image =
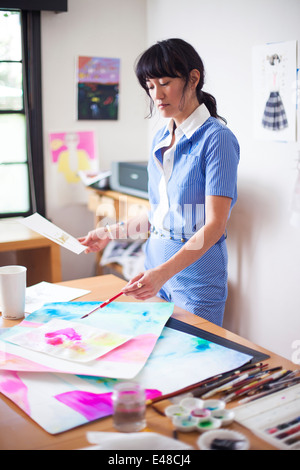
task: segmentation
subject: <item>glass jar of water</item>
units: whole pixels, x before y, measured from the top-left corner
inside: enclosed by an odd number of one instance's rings
[[[138,383],[132,382],[122,382],[124,383],[119,383],[114,386],[113,395],[113,417],[114,427],[121,432],[136,432],[145,428],[146,424],[145,411],[146,413],[145,391]]]

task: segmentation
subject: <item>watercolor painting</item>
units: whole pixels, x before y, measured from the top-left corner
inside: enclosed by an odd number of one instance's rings
[[[41,309],[31,314],[18,325],[4,334],[0,338],[0,370],[11,370],[18,371],[33,370],[37,372],[49,371],[73,374],[88,375],[125,379],[130,379],[136,376],[145,364],[155,345],[165,324],[173,313],[174,304],[159,302],[140,303],[136,302],[113,302],[85,319],[80,320],[83,324],[132,338],[126,342],[102,356],[92,361],[81,363],[68,361],[59,357],[55,357],[25,348],[10,342],[10,336],[31,331],[55,319],[70,321],[78,321],[84,314],[88,313],[101,304],[101,302],[57,302],[44,305]]]
[[[93,421],[112,414],[112,393],[114,385],[120,381],[119,379],[90,376],[50,373],[45,371],[39,373],[28,371],[0,370],[0,392],[17,404],[23,411],[49,433],[56,434]],[[169,327],[164,327],[160,336],[146,362],[134,379],[144,387],[147,394],[147,398],[151,398],[175,391],[215,375],[230,371],[243,365],[252,359],[252,356],[238,351]]]
[[[71,131],[69,132],[60,132],[50,133],[49,135],[51,158],[53,164],[57,165],[57,171],[63,175],[67,183],[80,183],[79,171],[96,170],[98,169],[98,163],[96,158],[95,139],[94,131]]]
[[[114,332],[103,330],[82,323],[56,319],[51,321],[40,327],[27,331],[22,332],[16,335],[10,336],[9,341],[20,346],[53,356],[68,360],[82,362],[86,362],[94,360],[106,354],[130,339],[130,337],[114,333]]]
[[[119,90],[120,72],[120,59],[115,58],[91,57],[79,56],[77,64],[77,80],[78,120],[118,120],[118,115]]]

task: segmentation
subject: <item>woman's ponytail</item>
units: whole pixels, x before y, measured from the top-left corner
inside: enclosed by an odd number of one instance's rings
[[[198,97],[198,99],[200,103],[204,103],[210,113],[211,116],[224,121],[225,125],[227,123],[226,119],[218,115],[217,110],[217,105],[216,100],[213,95],[203,91],[204,90],[199,90]]]

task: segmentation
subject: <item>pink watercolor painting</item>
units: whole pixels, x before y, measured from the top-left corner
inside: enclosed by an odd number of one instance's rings
[[[123,379],[133,379],[144,366],[152,352],[164,326],[173,312],[173,303],[148,303],[114,302],[85,319],[79,320],[85,314],[99,306],[99,302],[59,302],[46,304],[40,309],[30,315],[15,328],[11,329],[0,337],[0,370],[29,371],[42,372],[49,371],[89,376]],[[55,331],[73,328],[72,323],[98,328],[102,330],[113,332],[127,338],[127,340],[94,360],[86,361],[64,360],[63,356],[58,354],[54,355],[42,353],[42,347],[62,347],[62,344],[51,345],[50,343],[63,343],[66,339],[66,335],[52,335],[53,331],[44,330],[51,335],[40,340],[36,349],[29,349],[29,346],[34,345],[34,341],[27,341],[31,334],[33,339],[41,326],[46,327],[53,319],[66,321],[61,328],[57,327]],[[26,342],[18,345],[13,338],[22,333]],[[74,335],[74,331],[68,330],[65,333]]]
[[[89,422],[112,414],[113,409],[112,398],[112,392],[104,393],[100,394],[77,390],[64,393],[54,396],[57,400],[84,416]],[[150,400],[162,394],[159,390],[151,389],[146,389],[145,394],[146,400]]]
[[[135,363],[139,362],[144,364],[151,353],[154,347],[157,340],[157,336],[149,333],[149,334],[140,335],[136,337],[131,339],[126,343],[126,347],[117,348],[113,350],[106,354],[105,359],[107,361],[117,362],[122,363]]]
[[[20,371],[51,372],[56,372],[57,370],[52,367],[48,367],[45,365],[38,364],[34,361],[30,360],[23,357],[18,354],[13,354],[6,351],[5,347],[4,350],[0,350],[0,370],[2,366],[9,371]]]
[[[78,175],[78,171],[96,170],[97,168],[94,131],[71,131],[69,132],[62,132],[50,133],[49,137],[52,162],[57,165],[57,170],[64,175],[65,179],[68,183],[75,183],[81,181]]]
[[[40,327],[27,331],[19,333],[14,336],[10,337],[10,342],[16,344],[25,348],[40,352],[71,361],[86,362],[92,361],[106,354],[116,348],[130,339],[130,337],[90,326],[83,323],[55,319]]]
[[[24,383],[19,377],[18,373],[12,371],[5,374],[0,374],[0,392],[7,396],[18,406],[26,413],[30,416],[30,407],[28,399],[28,391],[27,387]]]

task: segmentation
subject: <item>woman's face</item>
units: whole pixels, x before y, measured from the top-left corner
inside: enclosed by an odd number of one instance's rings
[[[163,118],[173,118],[176,124],[179,125],[194,111],[199,104],[196,95],[195,86],[188,85],[184,91],[185,81],[181,78],[162,77],[162,78],[148,79],[147,84],[149,94],[158,110],[159,110]]]

